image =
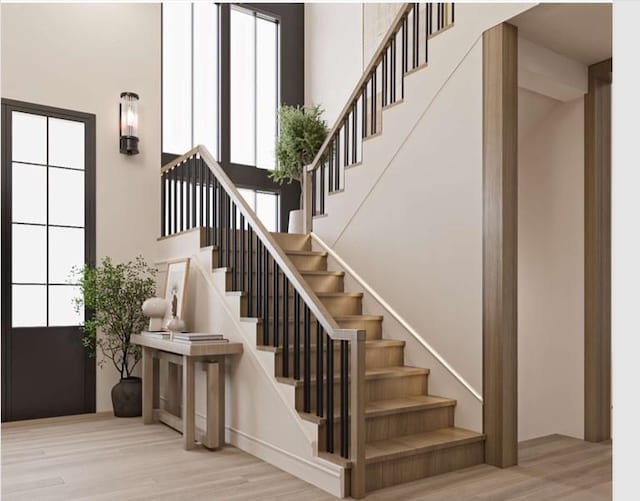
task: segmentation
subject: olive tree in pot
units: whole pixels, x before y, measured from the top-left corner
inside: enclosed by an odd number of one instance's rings
[[[280,184],[302,181],[303,168],[312,162],[327,137],[328,129],[326,122],[322,117],[323,111],[319,106],[304,107],[284,105],[279,108],[279,116],[280,130],[276,147],[276,154],[277,166],[270,173],[271,179]],[[303,217],[302,210],[290,211],[288,233],[303,233]],[[302,194],[301,196],[300,207],[302,207]]]
[[[86,266],[73,270],[83,296],[74,299],[76,311],[83,311],[86,307],[90,312],[82,327],[83,333],[82,343],[93,357],[98,347],[104,356],[97,361],[99,368],[110,361],[119,373],[121,379],[112,389],[111,393],[114,415],[120,417],[132,417],[141,415],[142,407],[142,392],[141,379],[132,375],[134,369],[141,357],[140,347],[131,343],[131,334],[144,330],[147,321],[142,312],[142,303],[154,295],[156,269],[148,265],[142,257],[138,256],[135,260],[126,263],[114,264],[109,257],[104,258],[98,267]]]

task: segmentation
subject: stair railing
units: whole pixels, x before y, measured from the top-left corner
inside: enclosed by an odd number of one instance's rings
[[[381,110],[402,100],[405,92],[404,78],[408,74],[428,64],[429,58],[429,39],[455,23],[455,3],[404,3],[401,7],[338,117],[333,127],[312,163],[306,167],[303,177],[303,204],[305,232],[311,232],[313,216],[325,215],[325,195],[344,190],[344,168],[362,162],[362,149],[364,141],[379,134],[381,130]]]
[[[258,318],[260,344],[272,346],[279,354],[277,371],[285,378],[291,378],[296,386],[296,406],[301,411],[315,414],[324,424],[324,432],[317,446],[320,452],[337,454],[346,460],[351,469],[349,489],[352,497],[363,497],[365,492],[364,457],[365,433],[364,423],[365,389],[365,331],[340,328],[336,322],[269,231],[264,226],[221,167],[204,146],[199,145],[161,168],[161,236],[168,236],[195,228],[202,228],[206,246],[214,246],[214,260],[219,268],[226,268],[228,284],[233,291],[242,291],[242,309],[245,316]],[[311,359],[315,341],[315,357]]]

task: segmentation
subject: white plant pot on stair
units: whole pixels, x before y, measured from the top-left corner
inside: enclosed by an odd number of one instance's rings
[[[300,210],[292,210],[289,214],[288,233],[293,233],[302,234],[304,230],[303,225],[304,227],[303,221],[304,222],[303,210],[299,209]]]

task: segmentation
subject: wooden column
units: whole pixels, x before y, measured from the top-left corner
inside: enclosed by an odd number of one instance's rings
[[[207,412],[207,425],[205,441],[204,445],[209,448],[214,449],[224,446],[225,438],[225,380],[224,357],[219,357],[217,361],[206,363],[207,385],[207,394],[206,398]]]
[[[183,369],[182,386],[182,428],[184,449],[189,450],[195,448],[195,363],[192,357],[184,356],[182,368]]]
[[[151,348],[143,347],[142,350],[142,407],[143,423],[148,424],[153,422],[154,386],[156,374],[154,370],[155,361],[154,363],[153,351]]]
[[[611,79],[612,61],[610,59],[589,67],[589,78],[588,93],[585,98],[585,169],[584,173],[585,201],[585,312],[584,316],[585,324],[585,386],[584,391],[585,419],[584,424],[585,440],[595,442],[611,439]]]
[[[503,22],[483,34],[483,394],[484,402],[483,419],[486,438],[485,459],[488,464],[505,468],[517,464],[517,194],[517,28]]]

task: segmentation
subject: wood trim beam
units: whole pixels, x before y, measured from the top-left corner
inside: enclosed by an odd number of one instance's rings
[[[484,396],[483,425],[486,436],[485,461],[493,466],[506,467],[517,464],[517,195],[517,124],[518,120],[517,97],[517,27],[503,23],[483,33],[483,390]]]
[[[585,159],[584,174],[584,225],[584,267],[585,296],[584,301],[584,358],[584,428],[585,440],[595,442],[611,439],[611,85],[612,59],[589,66],[588,83],[588,92],[585,97],[584,126]]]

